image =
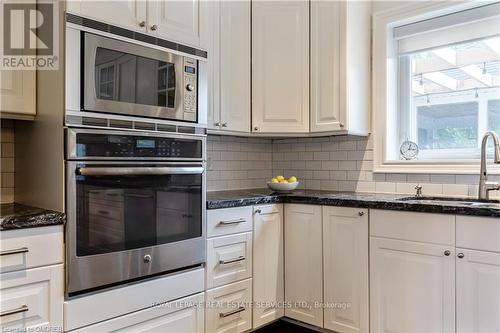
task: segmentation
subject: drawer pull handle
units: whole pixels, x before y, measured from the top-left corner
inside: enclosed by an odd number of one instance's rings
[[[21,307],[14,309],[4,311],[0,312],[0,317],[1,317],[14,314],[25,312],[29,311],[29,309],[27,305],[22,305]]]
[[[26,247],[20,247],[22,248],[8,250],[2,251],[0,252],[0,256],[9,255],[24,253],[29,252],[28,248]]]
[[[225,260],[219,260],[219,264],[223,265],[237,262],[245,260],[247,258],[244,256],[240,256],[238,257],[233,259]]]
[[[219,225],[229,225],[242,223],[246,222],[246,219],[242,218],[234,220],[221,221],[220,220]]]
[[[240,307],[236,309],[235,310],[229,311],[225,313],[219,313],[219,317],[222,318],[223,318],[239,313],[244,311],[245,309],[245,307]]]

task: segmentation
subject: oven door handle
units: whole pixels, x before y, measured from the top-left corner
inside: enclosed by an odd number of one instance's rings
[[[84,176],[112,176],[155,175],[182,174],[201,174],[205,171],[203,167],[83,167],[76,169],[76,174]]]

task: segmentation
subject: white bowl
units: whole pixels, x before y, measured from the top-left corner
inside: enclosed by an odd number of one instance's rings
[[[289,192],[294,190],[298,187],[299,183],[298,180],[297,182],[289,183],[277,183],[267,182],[267,185],[271,190],[279,192]]]

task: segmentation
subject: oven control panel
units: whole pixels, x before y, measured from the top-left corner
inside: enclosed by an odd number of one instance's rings
[[[203,141],[199,139],[192,139],[161,137],[155,137],[135,135],[121,135],[107,134],[85,133],[78,133],[76,136],[76,157],[87,157],[108,158],[176,158],[201,159],[203,152]]]
[[[197,105],[197,77],[198,73],[197,62],[196,60],[190,58],[184,57],[183,79],[184,83],[184,112],[185,116],[191,114],[196,115]]]

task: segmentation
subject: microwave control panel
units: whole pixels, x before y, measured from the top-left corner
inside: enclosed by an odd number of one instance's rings
[[[189,118],[189,114],[193,114],[195,118],[197,107],[197,74],[198,76],[197,60],[185,57],[184,58],[184,66],[183,70],[184,84],[184,109],[185,119]]]

